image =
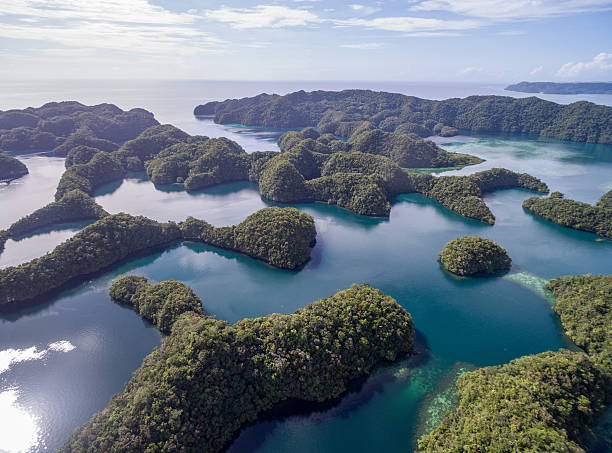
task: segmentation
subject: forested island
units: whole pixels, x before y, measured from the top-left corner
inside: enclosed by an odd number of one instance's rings
[[[506,250],[491,240],[474,236],[464,236],[447,243],[439,256],[443,268],[455,274],[463,276],[485,276],[494,275],[509,270],[511,266],[512,261],[508,255]]]
[[[21,265],[0,269],[0,305],[11,305],[38,297],[58,288],[79,277],[97,272],[143,251],[168,245],[179,240],[198,240],[219,247],[235,250],[283,269],[294,269],[307,261],[315,241],[316,233],[312,217],[293,208],[266,208],[248,217],[238,226],[215,228],[203,221],[191,219],[179,225],[172,222],[160,223],[142,216],[133,216],[124,213],[108,215],[88,226],[74,236],[58,246],[50,253]],[[53,213],[54,209],[49,208],[45,212]],[[29,223],[26,217],[25,226]]]
[[[547,286],[558,299],[554,307],[571,339],[587,353],[563,350],[522,357],[501,366],[486,367],[460,376],[457,383],[460,399],[458,408],[446,416],[440,426],[418,441],[418,452],[454,452],[472,445],[480,451],[517,451],[584,452],[584,434],[586,429],[612,400],[612,276],[581,275],[553,279]]]
[[[22,162],[15,158],[1,151],[0,152],[0,182],[8,182],[21,177],[29,173],[28,169]]]
[[[132,307],[145,319],[149,321],[165,334],[170,334],[173,325],[183,313],[188,312],[204,315],[201,299],[188,287],[181,282],[174,280],[168,280],[155,284],[150,284],[143,276],[130,275],[119,278],[112,284],[109,293],[112,299],[118,303]]]
[[[434,128],[441,132],[444,126],[475,132],[498,132],[536,135],[567,141],[612,144],[612,107],[580,101],[565,106],[533,97],[520,99],[498,96],[472,96],[462,99],[456,98],[440,101],[428,100],[400,94],[365,90],[345,90],[337,92],[332,91],[296,92],[282,96],[278,95],[261,94],[255,97],[211,102],[194,108],[195,116],[213,116],[215,122],[222,124],[239,124],[251,126],[290,128],[312,126],[340,137],[348,137],[352,131],[365,121],[381,129],[396,133],[413,132],[422,136],[433,135]]]
[[[559,192],[554,192],[547,198],[532,197],[523,201],[523,208],[532,213],[549,221],[565,227],[597,234],[605,237],[612,238],[612,189],[602,196],[600,200],[595,205],[564,198],[563,194]]]
[[[73,432],[61,451],[66,452],[155,451],[218,452],[225,449],[240,429],[283,401],[306,401],[321,402],[343,395],[349,383],[368,374],[378,364],[413,352],[414,329],[411,317],[394,299],[365,284],[355,285],[328,298],[319,300],[290,315],[274,314],[259,318],[245,319],[232,325],[194,312],[184,313],[178,318],[161,347],[148,356],[127,384],[124,392],[111,398],[108,407]]]
[[[525,81],[507,86],[505,90],[510,91],[530,93],[557,94],[612,94],[612,82],[570,82],[566,83],[544,82],[528,82]]]
[[[117,143],[134,138],[149,127],[159,124],[154,118],[153,114],[143,109],[137,108],[125,111],[112,104],[101,104],[93,106],[87,106],[75,101],[49,102],[38,108],[29,107],[22,110],[17,109],[0,112],[0,150],[19,151],[52,151],[55,156],[65,156],[70,149],[78,145],[92,146],[109,152],[118,148]]]

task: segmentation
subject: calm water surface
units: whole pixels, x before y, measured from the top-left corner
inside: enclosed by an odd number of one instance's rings
[[[495,227],[461,218],[420,195],[402,195],[395,201],[389,220],[365,218],[326,204],[296,205],[316,218],[318,235],[311,261],[299,272],[282,271],[236,253],[189,242],[130,261],[63,292],[37,306],[0,316],[0,451],[53,451],[62,445],[70,431],[106,406],[109,397],[120,390],[148,353],[161,342],[161,335],[134,312],[112,302],[106,293],[113,278],[126,273],[140,273],[155,281],[177,278],[196,290],[208,312],[229,321],[276,312],[289,313],[306,304],[355,283],[368,282],[396,298],[413,316],[418,333],[419,358],[384,366],[337,404],[298,415],[263,421],[245,430],[230,448],[232,452],[410,451],[421,426],[430,416],[432,395],[442,391],[458,369],[504,363],[522,355],[571,346],[564,337],[547,300],[537,293],[539,279],[578,273],[609,273],[612,268],[612,242],[590,234],[558,227],[523,212],[521,201],[533,194],[522,190],[492,192],[485,198],[497,219]],[[499,166],[531,173],[573,198],[592,203],[612,187],[612,147],[580,145],[502,136],[459,137],[438,140],[445,149],[475,154],[488,160],[480,165],[443,174],[464,174]],[[189,194],[176,187],[156,187],[141,174],[132,174],[124,181],[101,188],[95,198],[107,211],[145,215],[158,220],[182,220],[191,214],[217,225],[235,224],[270,203],[260,199],[256,185],[240,182]],[[141,106],[153,110],[161,121],[170,122],[192,133],[232,137],[249,151],[273,149],[279,132],[223,127],[191,117],[192,106],[207,99],[252,95],[262,91],[292,91],[295,87],[267,84],[201,85],[195,84],[161,84],[129,90],[110,84],[92,92],[76,85],[77,96],[85,102],[111,101],[123,107]],[[511,276],[487,279],[458,279],[442,272],[435,258],[446,242],[464,234],[476,234],[495,240],[507,249],[515,264]],[[0,229],[51,200],[63,168],[63,160],[46,156],[18,156],[30,168],[30,175],[0,188]],[[41,255],[75,233],[84,224],[70,224],[9,242],[0,257],[0,266],[13,265]],[[15,107],[75,97],[67,86],[34,85],[5,99]],[[421,87],[418,96],[431,97],[432,87]],[[448,86],[439,97],[448,97]]]

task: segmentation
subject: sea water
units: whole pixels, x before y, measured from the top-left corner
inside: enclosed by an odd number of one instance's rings
[[[494,227],[458,216],[419,194],[400,195],[394,202],[389,219],[366,218],[324,203],[295,205],[315,218],[318,235],[310,262],[298,272],[280,270],[237,253],[188,242],[125,262],[35,305],[0,317],[0,451],[56,451],[72,430],[105,407],[111,394],[119,392],[146,355],[161,343],[162,335],[133,311],[110,301],[107,290],[115,277],[128,273],[142,274],[154,281],[176,278],[194,289],[208,312],[230,322],[276,312],[290,313],[308,303],[357,283],[367,282],[391,295],[413,315],[420,355],[378,368],[370,377],[334,404],[313,408],[295,408],[293,415],[267,419],[245,429],[229,449],[233,452],[411,451],[418,435],[439,421],[440,413],[453,403],[452,384],[458,373],[483,366],[505,363],[522,355],[570,346],[542,289],[543,282],[558,275],[611,272],[612,242],[590,234],[560,227],[525,213],[520,204],[533,193],[515,189],[488,193],[484,199],[497,219]],[[256,94],[262,91],[289,91],[303,87],[269,84],[152,83],[136,86],[107,82],[93,88],[85,83],[76,86],[33,84],[12,92],[3,108],[37,105],[48,100],[79,99],[85,102],[113,102],[125,108],[140,106],[154,111],[160,121],[173,123],[193,134],[231,137],[248,150],[277,150],[275,142],[281,131],[218,126],[208,119],[196,120],[190,112],[201,101]],[[592,203],[612,187],[611,146],[572,144],[526,137],[490,135],[435,139],[447,150],[475,154],[487,160],[481,164],[440,174],[466,174],[498,166],[532,174],[572,198]],[[244,182],[224,185],[189,194],[177,186],[155,186],[143,174],[133,173],[124,180],[101,188],[95,198],[108,212],[130,212],[163,221],[179,221],[193,215],[218,226],[238,223],[251,213],[273,204],[261,198],[256,185]],[[484,279],[457,278],[442,271],[436,257],[446,242],[464,234],[488,237],[507,249],[514,262],[510,275]],[[30,175],[0,187],[0,229],[51,200],[63,168],[63,159],[40,155],[22,155],[18,157],[29,167]],[[8,243],[0,258],[0,266],[14,265],[44,253],[77,232],[84,224],[60,225]]]

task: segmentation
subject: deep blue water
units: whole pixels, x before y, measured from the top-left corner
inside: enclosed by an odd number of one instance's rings
[[[296,206],[316,218],[318,235],[311,261],[300,272],[281,271],[242,255],[188,242],[144,257],[136,258],[61,293],[40,305],[0,316],[0,450],[55,451],[75,427],[106,406],[109,397],[120,390],[143,359],[161,340],[160,334],[134,312],[113,303],[106,293],[113,278],[124,273],[139,273],[158,281],[170,278],[181,280],[196,291],[208,312],[229,321],[276,312],[290,313],[306,304],[355,283],[367,282],[391,295],[412,314],[418,333],[420,357],[380,368],[360,387],[329,409],[262,422],[246,429],[229,450],[235,452],[411,451],[419,424],[430,406],[423,406],[456,363],[482,366],[504,363],[519,356],[569,346],[546,299],[538,295],[538,279],[578,273],[609,273],[612,268],[612,241],[549,224],[524,212],[520,202],[533,194],[522,190],[504,190],[487,195],[486,200],[498,220],[494,226],[463,219],[420,195],[402,195],[395,201],[389,219],[370,219],[324,203]],[[139,106],[153,110],[161,121],[170,122],[193,134],[229,135],[248,150],[274,150],[278,132],[232,128],[197,120],[190,114],[194,105],[204,100],[249,95],[264,91],[290,91],[301,86],[265,84],[155,83],[127,87],[111,82],[96,87],[37,84],[11,91],[6,108],[40,104],[45,100],[78,98],[86,102],[113,102],[123,107]],[[462,136],[437,140],[448,150],[472,153],[487,159],[483,164],[442,174],[466,174],[497,166],[531,173],[572,198],[592,203],[612,187],[612,147],[572,144],[519,137]],[[243,183],[229,184],[190,194],[173,187],[156,187],[141,174],[132,174],[127,180],[102,188],[95,198],[107,211],[140,214],[160,220],[182,220],[191,214],[217,225],[235,224],[270,203],[260,198],[255,184]],[[515,265],[510,276],[485,279],[460,279],[442,272],[436,258],[446,242],[464,234],[477,234],[494,240],[507,249]],[[32,174],[0,188],[0,229],[51,200],[63,168],[63,159],[32,155],[20,157]],[[0,258],[0,266],[14,265],[49,251],[84,225],[76,223],[8,243]],[[433,87],[411,88],[424,97],[448,97],[476,87],[439,87],[440,96],[432,96]]]

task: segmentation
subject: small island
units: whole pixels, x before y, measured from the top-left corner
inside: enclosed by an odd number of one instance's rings
[[[214,453],[223,451],[242,427],[257,420],[260,415],[285,401],[323,402],[341,396],[351,382],[370,373],[377,364],[412,353],[415,333],[411,316],[394,299],[363,283],[311,304],[290,315],[274,314],[259,318],[245,319],[232,325],[191,311],[181,315],[172,327],[170,336],[146,358],[121,393],[111,398],[108,407],[73,432],[61,451],[65,453],[128,451],[173,451]]]
[[[523,202],[523,208],[537,216],[561,226],[587,232],[593,233],[608,238],[612,238],[612,189],[602,196],[598,203],[594,205],[565,198],[563,194],[559,192],[554,192],[547,198],[532,197],[527,199]]]
[[[566,83],[544,82],[528,82],[524,81],[519,83],[507,86],[504,90],[511,91],[529,93],[556,94],[563,94],[567,95],[576,94],[612,94],[612,82],[570,82]]]
[[[184,312],[189,312],[204,315],[201,299],[188,287],[181,282],[174,280],[168,280],[155,284],[148,283],[147,279],[140,276],[130,275],[121,277],[114,282],[109,291],[111,298],[118,303],[129,306],[136,310],[142,317],[158,327],[160,331],[166,334],[170,334],[172,326]]]
[[[0,152],[0,182],[8,182],[22,177],[29,173],[28,169],[22,162],[15,158],[1,151]]]
[[[447,243],[439,256],[443,268],[455,274],[463,276],[485,276],[494,275],[509,270],[512,262],[505,249],[500,246],[493,241],[475,236],[464,236]]]

